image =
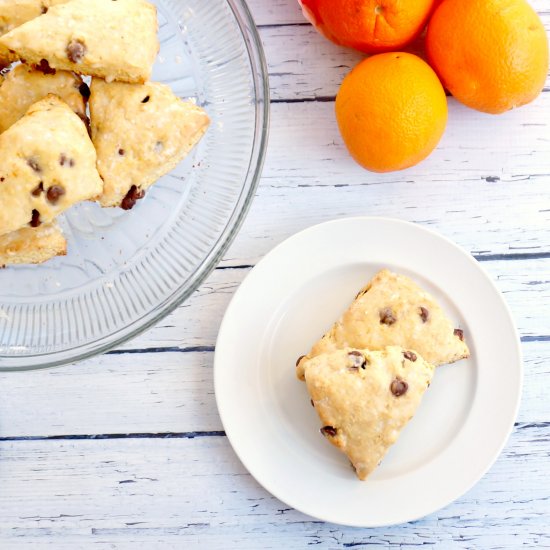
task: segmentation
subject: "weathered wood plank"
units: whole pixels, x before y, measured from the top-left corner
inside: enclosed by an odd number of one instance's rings
[[[216,407],[212,375],[213,352],[194,353],[167,352],[100,356],[77,365],[52,370],[14,375],[0,374],[0,438],[42,436],[147,433],[171,433],[217,431],[223,430]],[[522,404],[518,418],[520,422],[548,422],[547,389],[550,385],[550,342],[530,342],[523,345],[525,364],[525,378]]]
[[[271,25],[283,25],[304,23],[306,21],[303,16],[297,0],[274,0],[267,2],[264,0],[248,0],[247,3],[253,15],[256,25],[260,26]]]
[[[498,254],[524,252],[550,253],[550,198],[548,194],[550,146],[548,112],[550,108],[550,94],[544,94],[540,101],[528,108],[497,117],[491,117],[454,104],[451,113],[451,124],[438,149],[424,162],[401,173],[375,174],[362,169],[350,158],[339,137],[331,103],[274,104],[270,146],[263,179],[250,213],[240,233],[222,265],[253,263],[288,235],[319,222],[354,215],[373,215],[393,217],[419,222],[441,232],[471,252],[482,254]]]
[[[232,451],[225,437],[211,437],[194,439],[10,442],[0,444],[0,470],[2,474],[0,497],[0,546],[7,549],[39,547],[60,549],[89,547],[100,548],[128,548],[130,544],[149,549],[170,543],[180,548],[303,548],[311,543],[322,548],[361,546],[408,548],[427,545],[442,548],[544,548],[550,545],[548,459],[549,425],[522,428],[514,433],[502,456],[479,484],[456,502],[423,520],[397,527],[361,530],[320,523],[288,507],[264,491],[246,471]]]
[[[336,45],[320,36],[311,25],[297,25],[270,26],[260,29],[260,35],[265,48],[269,71],[272,101],[294,101],[330,98],[335,96],[344,77],[356,64],[366,57],[363,53]],[[298,19],[301,24],[305,21],[292,1],[290,5],[265,8],[291,20]],[[550,10],[540,7],[541,18],[547,30],[550,31]],[[418,42],[407,49],[413,53],[422,53],[422,43]],[[272,4],[265,2],[266,6]]]
[[[152,349],[170,347],[186,348],[199,347],[214,347],[221,320],[233,294],[250,270],[246,269],[227,269],[215,270],[208,279],[191,298],[153,328],[122,346],[119,350]],[[543,335],[550,335],[550,316],[547,305],[550,300],[550,257],[526,261],[497,261],[483,262],[482,266],[494,280],[498,289],[503,293],[512,310],[521,336],[530,338]]]

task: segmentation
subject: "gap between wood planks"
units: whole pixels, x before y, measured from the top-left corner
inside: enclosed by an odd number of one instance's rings
[[[126,349],[112,350],[105,353],[105,355],[116,355],[139,354],[162,353],[211,353],[215,352],[215,346],[178,347],[174,346],[172,347],[140,348],[134,349]],[[523,343],[540,342],[550,342],[550,335],[529,335],[527,336],[522,336],[519,340]]]
[[[534,252],[530,253],[525,253],[490,254],[474,254],[471,256],[479,262],[500,261],[524,261],[542,259],[550,259],[550,252]],[[251,269],[255,266],[252,264],[243,264],[239,265],[218,266],[215,270],[228,270]]]
[[[149,433],[106,434],[90,434],[68,435],[36,436],[26,436],[0,437],[0,443],[4,442],[27,441],[46,441],[69,440],[105,440],[128,439],[192,439],[204,437],[226,437],[225,431],[196,431],[192,432],[171,432]],[[524,430],[533,429],[550,428],[550,422],[518,422],[514,423],[514,430]]]
[[[104,355],[122,355],[135,354],[158,353],[211,353],[215,352],[215,346],[203,345],[197,346],[158,346],[138,348],[118,349],[109,351]],[[550,259],[550,252],[542,253],[536,253],[531,253],[490,254],[484,255],[472,255],[478,262],[502,261],[524,261],[544,259]],[[522,343],[539,342],[550,342],[550,335],[542,334],[523,335],[520,339]],[[255,266],[251,264],[239,264],[239,265],[218,266],[215,271],[242,270],[250,270]]]
[[[335,102],[336,96],[313,96],[315,97],[295,98],[279,98],[271,99],[270,102],[272,104],[283,104],[306,103],[326,103]],[[550,87],[545,86],[540,93],[546,93],[550,92]]]

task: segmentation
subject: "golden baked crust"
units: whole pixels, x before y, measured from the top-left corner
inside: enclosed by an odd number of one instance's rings
[[[72,110],[82,118],[86,117],[86,105],[83,97],[79,90],[83,82],[79,76],[66,71],[58,71],[54,74],[45,74],[26,65],[20,64],[13,68],[6,76],[4,80],[0,85],[0,133],[5,131],[22,117],[33,104],[50,94],[54,94],[67,103]]]
[[[360,480],[364,480],[378,465],[390,447],[397,439],[401,431],[414,415],[433,376],[434,367],[414,351],[392,346],[380,351],[346,349],[320,355],[305,361],[303,365],[307,388],[322,424],[321,433],[334,445],[347,455],[354,467]]]
[[[25,227],[16,231],[0,237],[0,266],[20,264],[37,264],[42,263],[56,256],[65,255],[67,244],[62,232],[55,222],[54,223],[44,224],[35,228],[29,227]]]
[[[157,32],[158,25],[155,6],[144,0],[71,0],[70,2],[52,7],[44,14],[14,29],[0,39],[0,44],[31,65],[39,65],[42,59],[46,60],[52,68],[128,82],[144,82],[149,79],[159,47]]]
[[[65,210],[77,202],[93,198],[101,193],[103,184],[96,168],[96,154],[84,123],[65,103],[55,96],[50,95],[32,106],[25,116],[0,135],[0,229],[0,236],[9,233],[27,225],[37,226],[42,223],[48,223]]]
[[[98,199],[102,206],[120,206],[131,189],[135,187],[136,193],[141,193],[176,166],[190,151],[203,136],[209,124],[209,119],[204,110],[192,103],[183,101],[175,95],[168,86],[156,83],[139,85],[116,82],[109,83],[94,77],[91,87],[90,106],[92,138],[98,157],[98,170],[105,183],[103,193]]]
[[[312,348],[306,358],[347,347],[364,348],[378,350],[390,345],[397,345],[409,349],[415,349],[427,361],[437,366],[442,364],[451,363],[469,356],[469,350],[465,342],[463,333],[455,328],[443,310],[432,296],[423,290],[408,277],[384,269],[377,274],[367,286],[362,289],[355,300],[343,315],[333,326]],[[297,377],[303,380],[303,368],[301,359],[297,366]]]
[[[6,34],[15,28],[45,13],[53,5],[65,3],[70,0],[2,0],[0,3],[0,36]],[[17,59],[15,55],[10,53],[7,47],[0,46],[0,64],[5,66]]]

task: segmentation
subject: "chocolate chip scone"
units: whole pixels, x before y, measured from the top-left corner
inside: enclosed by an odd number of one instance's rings
[[[42,263],[56,256],[62,256],[66,254],[67,245],[66,240],[60,228],[53,222],[35,228],[31,227],[25,227],[16,231],[0,237],[0,266],[20,264],[37,264]]]
[[[93,198],[101,193],[103,184],[96,168],[96,154],[85,125],[69,106],[55,96],[50,95],[32,106],[25,116],[0,135],[0,236],[27,226],[37,227],[52,220],[76,202]]]
[[[48,9],[54,5],[64,3],[70,0],[2,0],[0,3],[0,36],[5,34],[25,23],[40,16],[48,11]],[[8,48],[4,46],[0,46],[0,63],[5,66],[14,61],[17,57],[10,52]]]
[[[157,32],[158,23],[155,6],[144,0],[71,0],[70,2],[52,7],[44,14],[14,29],[0,38],[0,47],[6,48],[19,59],[24,59],[29,65],[39,65],[45,59],[52,68],[128,82],[144,82],[149,79],[159,47]]]
[[[304,373],[302,362],[306,358],[348,347],[363,348],[374,350],[382,349],[389,345],[397,345],[409,349],[415,349],[427,361],[436,366],[456,361],[469,356],[469,350],[464,340],[463,330],[454,327],[451,321],[433,297],[409,278],[384,269],[377,274],[368,285],[361,290],[354,301],[343,315],[332,327],[312,348],[308,355],[297,361],[297,377],[303,380]]]
[[[5,131],[25,114],[31,105],[44,98],[49,94],[55,94],[71,107],[80,118],[85,119],[86,113],[87,87],[79,76],[66,71],[55,71],[50,75],[23,64],[19,64],[8,73],[0,86],[0,133]]]
[[[423,359],[418,353],[395,346],[391,346],[379,351],[359,350],[350,348],[320,355],[304,361],[303,368],[308,391],[322,424],[321,433],[333,444],[348,456],[359,478],[363,481],[376,468],[388,450],[396,441],[401,431],[414,415],[433,376],[434,367]]]
[[[183,101],[175,95],[168,86],[156,83],[137,85],[116,82],[110,83],[94,78],[91,87],[90,106],[92,139],[97,151],[99,172],[104,181],[104,192],[98,199],[102,206],[120,206],[125,209],[131,208],[150,186],[162,176],[170,171],[184,158],[203,136],[210,122],[204,110],[192,103]]]

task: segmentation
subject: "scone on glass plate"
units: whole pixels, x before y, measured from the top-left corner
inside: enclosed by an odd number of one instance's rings
[[[451,321],[436,300],[408,277],[385,269],[377,274],[358,294],[356,298],[343,315],[319,341],[313,345],[311,351],[297,362],[297,375],[299,379],[304,380],[304,361],[317,355],[348,347],[379,350],[391,345],[396,345],[408,349],[414,349],[427,361],[436,366],[453,362],[469,357],[470,353],[462,329],[454,327]]]
[[[149,79],[159,47],[157,35],[158,24],[155,5],[143,0],[73,0],[48,8],[46,13],[15,28],[0,38],[0,48],[6,49],[18,59],[25,60],[27,64],[39,66],[45,59],[51,68],[72,71],[77,73],[102,77],[107,79],[143,83]]]
[[[2,0],[0,3],[0,36],[6,34],[15,28],[29,21],[42,15],[47,12],[49,8],[57,4],[65,3],[70,0]],[[0,46],[0,64],[7,65],[16,60],[16,56],[5,46]]]
[[[119,206],[125,209],[131,209],[137,200],[143,197],[145,191],[162,176],[171,171],[191,150],[202,138],[210,123],[209,118],[204,110],[193,103],[184,101],[177,97],[168,86],[151,82],[139,85],[116,82],[108,83],[102,79],[94,78],[91,85],[90,108],[92,139],[97,152],[99,173],[104,181],[104,190],[98,200],[103,207]]]
[[[34,103],[43,99],[49,94],[54,94],[67,103],[80,118],[86,120],[87,87],[79,76],[67,71],[54,71],[48,74],[23,64],[19,64],[6,74],[4,80],[0,84],[0,133],[6,130],[21,118]]]
[[[66,254],[67,246],[66,240],[59,226],[54,222],[43,224],[38,227],[26,227],[0,237],[0,267],[4,267],[8,265],[25,264],[39,264],[58,256],[62,256]]]
[[[101,195],[103,183],[96,169],[96,153],[84,123],[68,105],[55,96],[51,95],[34,104],[21,119],[0,135],[0,218],[0,236],[27,226],[36,227],[50,222],[75,203]]]
[[[429,386],[434,372],[434,367],[413,350],[391,346],[379,351],[349,348],[319,355],[303,362],[304,378],[314,407],[321,421],[321,433],[333,444],[348,456],[360,480],[365,480],[379,464],[391,445],[395,443],[401,431],[412,418],[420,404],[423,394]]]

